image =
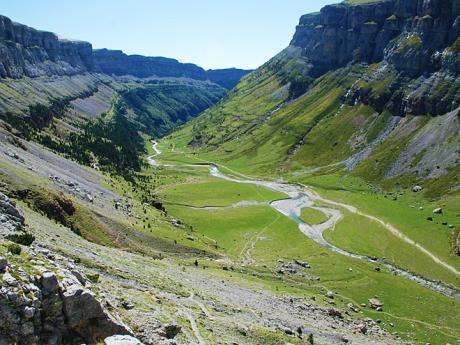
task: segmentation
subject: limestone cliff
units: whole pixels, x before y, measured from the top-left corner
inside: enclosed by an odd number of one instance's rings
[[[455,43],[460,33],[460,3],[454,0],[382,0],[367,4],[355,5],[344,3],[326,6],[318,14],[310,14],[302,16],[291,44],[303,48],[304,54],[312,63],[312,75],[320,75],[330,70],[342,67],[351,62],[357,63],[361,62],[370,63],[378,62],[384,59],[394,64],[398,70],[406,73],[411,76],[417,76],[423,73],[439,70],[445,57],[441,55],[443,50]]]
[[[153,77],[183,77],[201,80],[206,80],[206,73],[202,68],[192,64],[187,64],[181,63],[174,59],[159,57],[149,57],[138,55],[127,55],[120,50],[96,49],[93,54],[96,70],[111,75],[132,75],[140,78]]]
[[[460,104],[460,3],[455,0],[379,0],[370,3],[355,5],[349,2],[326,6],[318,13],[302,16],[290,45],[302,48],[302,53],[310,65],[308,71],[308,76],[317,77],[330,71],[352,64],[381,64],[375,74],[362,81],[366,84],[375,84],[371,87],[355,86],[347,95],[345,101],[350,104],[360,101],[373,106],[380,111],[386,109],[395,115],[413,114],[418,115],[429,114],[436,115],[445,114],[457,108]],[[384,92],[374,92],[382,86],[386,86]]]
[[[15,23],[6,17],[0,15],[0,78],[7,78],[36,77],[46,75],[72,75],[84,72],[93,69],[92,48],[91,44],[86,42],[59,39],[56,34],[50,32],[40,31],[21,24]]]

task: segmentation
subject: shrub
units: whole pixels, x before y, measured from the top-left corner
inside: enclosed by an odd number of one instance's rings
[[[87,278],[93,283],[98,283],[100,276],[100,275],[96,273],[94,274],[87,274]]]
[[[9,239],[18,244],[24,245],[26,246],[30,246],[35,239],[35,238],[32,234],[28,233],[24,233],[26,234],[19,235],[15,235],[9,238]]]
[[[7,249],[9,253],[16,255],[20,255],[22,250],[21,246],[15,243],[12,243],[8,245]]]

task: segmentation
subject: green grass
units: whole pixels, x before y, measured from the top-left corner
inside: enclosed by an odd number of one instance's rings
[[[438,201],[430,202],[424,199],[421,195],[414,193],[409,189],[404,191],[402,195],[395,194],[389,195],[369,187],[366,182],[358,178],[334,175],[327,176],[311,176],[301,178],[302,182],[314,186],[321,194],[327,198],[356,206],[360,211],[374,216],[391,224],[410,238],[423,246],[449,264],[460,270],[460,260],[453,255],[451,243],[454,231],[441,223],[445,222],[455,225],[459,222],[456,216],[459,197],[454,195]],[[443,215],[433,215],[432,210],[437,207],[444,207]],[[435,220],[431,223],[425,219],[431,215]],[[460,279],[455,277],[456,285],[460,287]],[[442,271],[441,266],[437,265],[438,270]],[[394,195],[398,196],[397,200],[393,200]],[[420,212],[419,208],[423,206],[424,210]]]
[[[440,267],[428,256],[412,246],[402,241],[380,224],[359,215],[353,214],[341,208],[345,218],[338,223],[334,229],[327,230],[324,235],[327,241],[339,247],[355,253],[362,254],[371,257],[385,258],[385,261],[412,272],[416,272],[432,280],[439,280],[454,285],[458,285],[460,281],[449,271]]]
[[[177,184],[169,186],[161,191],[161,195],[164,195],[163,200],[166,202],[190,205],[199,207],[206,206],[228,206],[241,201],[251,201],[266,202],[287,197],[283,194],[279,193],[258,186],[247,184],[241,184],[227,181],[212,177],[189,178],[185,184]]]
[[[323,223],[328,220],[328,219],[327,215],[320,211],[312,208],[303,208],[301,211],[300,219],[306,223],[312,225],[319,224]]]
[[[204,210],[191,209],[186,207],[171,206],[167,206],[168,212],[192,227],[196,237],[206,242],[211,246],[217,244],[219,252],[226,255],[235,260],[241,260],[243,251],[249,240],[270,225],[279,218],[277,212],[271,208],[266,206],[251,206],[245,207]]]
[[[238,263],[230,264],[237,270],[230,272],[230,277],[221,270],[212,271],[215,264],[205,263],[210,266],[209,274],[219,274],[241,283],[251,281],[262,283],[274,291],[306,296],[323,295],[325,291],[332,290],[338,294],[336,301],[339,307],[351,302],[357,305],[367,302],[368,298],[377,295],[385,304],[383,314],[365,308],[364,315],[383,320],[383,327],[392,332],[396,330],[402,335],[418,339],[418,343],[429,341],[451,341],[457,337],[458,319],[450,317],[458,302],[421,287],[403,278],[397,277],[386,271],[376,272],[372,264],[334,254],[309,239],[298,230],[296,224],[287,218],[278,214],[272,209],[263,206],[213,210],[191,210],[186,207],[168,207],[169,212],[186,220],[188,224],[192,224],[195,238],[208,238],[210,245],[217,240],[219,253],[238,261],[243,260],[247,248],[256,240],[250,253],[255,262],[256,267],[252,277],[237,272]],[[306,272],[309,276],[322,278],[319,282],[315,280],[310,281],[299,277],[275,277],[273,272],[280,257],[285,261],[299,259],[309,262],[312,268]],[[400,246],[393,250],[408,250],[395,239],[393,243]],[[321,296],[318,303],[327,303]],[[348,272],[350,266],[354,271]],[[389,326],[390,322],[396,326]],[[381,239],[377,238],[373,243]]]

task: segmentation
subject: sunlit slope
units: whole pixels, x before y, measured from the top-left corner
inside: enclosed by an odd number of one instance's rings
[[[368,90],[369,96],[376,100],[387,97],[387,87],[396,79],[396,71],[382,63],[369,66],[355,65],[332,71],[316,79],[307,78],[308,64],[298,53],[297,48],[288,48],[259,69],[246,77],[226,98],[172,135],[169,140],[180,148],[197,150],[211,158],[244,171],[259,174],[321,172],[346,168],[346,172],[362,177],[373,183],[394,183],[403,181],[408,185],[422,179],[428,181],[437,180],[437,195],[451,191],[458,183],[456,176],[458,171],[459,133],[460,126],[456,112],[436,117],[430,115],[397,117],[386,110],[356,100],[351,96],[357,87]]]

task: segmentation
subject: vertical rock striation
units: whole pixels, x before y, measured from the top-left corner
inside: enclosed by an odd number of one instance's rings
[[[91,44],[86,42],[59,39],[56,34],[50,32],[40,31],[21,24],[15,23],[6,17],[0,15],[0,78],[7,78],[36,77],[46,75],[72,75],[85,72],[93,69],[92,48]]]
[[[378,0],[370,3],[356,5],[345,2],[335,5],[325,6],[319,13],[303,15],[290,45],[302,48],[302,55],[310,62],[309,76],[318,77],[328,72],[352,64],[380,64],[379,69],[372,75],[368,75],[361,80],[366,83],[373,82],[375,87],[358,87],[348,93],[346,102],[352,104],[358,101],[371,105],[381,112],[385,108],[395,115],[402,116],[406,114],[422,115],[427,114],[438,115],[445,114],[457,108],[460,104],[460,4],[458,0]],[[374,92],[383,89],[377,85],[385,85],[384,92]]]

